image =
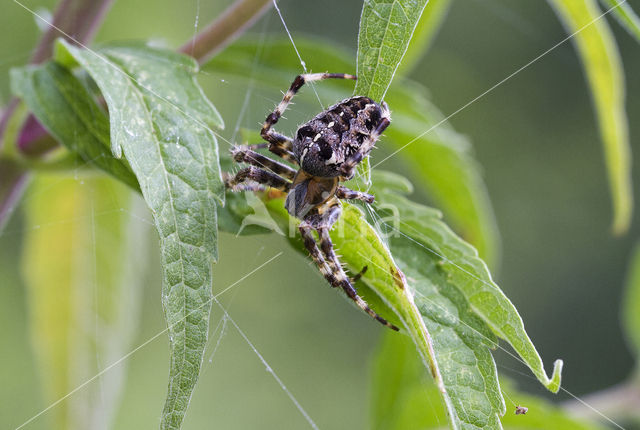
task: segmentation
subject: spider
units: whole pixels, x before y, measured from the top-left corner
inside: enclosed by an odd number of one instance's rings
[[[369,203],[374,201],[373,195],[350,189],[339,184],[353,177],[357,166],[369,153],[382,133],[390,124],[390,112],[385,102],[377,103],[368,97],[356,96],[344,100],[332,106],[298,128],[294,140],[277,132],[272,127],[277,123],[293,97],[306,82],[328,79],[358,79],[354,75],[330,73],[315,73],[298,75],[274,111],[268,115],[261,129],[261,136],[268,144],[236,146],[231,150],[234,161],[251,165],[226,178],[225,184],[231,191],[262,190],[271,187],[287,193],[285,206],[289,214],[301,220],[299,228],[304,244],[320,271],[333,288],[341,288],[356,305],[379,322],[392,329],[398,331],[397,327],[378,315],[358,294],[353,284],[366,271],[366,267],[352,279],[346,275],[334,250],[329,231],[341,214],[341,199],[360,200]],[[270,152],[299,167],[297,171],[289,166],[258,153],[255,149],[268,147]],[[319,247],[312,233],[314,229],[319,238]],[[254,184],[244,184],[250,180]]]

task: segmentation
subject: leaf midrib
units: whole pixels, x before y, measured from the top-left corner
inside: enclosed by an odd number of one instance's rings
[[[168,197],[171,208],[171,212],[173,220],[174,230],[179,243],[183,243],[181,239],[176,216],[175,205],[172,193],[172,188],[168,179],[168,173],[164,159],[162,155],[162,150],[155,128],[151,126],[151,132],[153,142],[157,148],[161,165],[156,167],[162,167],[162,173],[164,181],[168,191]],[[141,99],[141,104],[144,108],[144,113],[149,124],[153,124],[149,107],[142,92],[132,81],[136,82],[129,74],[124,71],[123,72],[127,78],[127,85],[135,91],[135,95]],[[183,254],[182,250],[182,246],[178,246],[181,275],[180,281],[182,285],[182,297],[183,303],[182,310],[186,309],[185,279]],[[184,322],[182,331],[183,335],[182,339],[185,345],[182,349],[182,362],[186,362],[186,320]],[[169,328],[175,326],[175,322],[168,324]],[[170,378],[170,385],[173,385],[174,378]],[[151,90],[149,94],[154,94]],[[177,388],[182,391],[180,386]],[[118,67],[114,65],[118,70]]]

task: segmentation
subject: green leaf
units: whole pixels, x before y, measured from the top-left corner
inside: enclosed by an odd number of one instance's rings
[[[451,4],[451,0],[429,0],[419,20],[407,49],[406,53],[399,66],[398,73],[404,75],[414,69],[416,65],[426,53],[443,22],[449,9]]]
[[[415,355],[413,346],[403,338],[389,333],[384,336],[372,366],[371,427],[377,430],[420,430],[430,428],[442,428],[447,414],[438,399],[439,393],[435,386],[424,375],[422,365]],[[553,404],[537,397],[516,391],[508,381],[501,379],[502,390],[510,400],[528,408],[529,412],[525,415],[515,415],[515,404],[511,403],[501,420],[506,429],[585,430],[593,430],[603,428],[596,423],[577,419]]]
[[[199,374],[207,338],[212,293],[211,261],[217,259],[217,228],[216,205],[222,203],[224,197],[215,136],[210,126],[221,125],[220,117],[195,81],[197,65],[193,59],[167,51],[140,46],[103,47],[97,53],[81,49],[59,41],[57,57],[61,62],[70,55],[86,70],[99,87],[107,103],[110,115],[111,148],[116,156],[123,152],[139,182],[145,200],[151,209],[160,238],[163,275],[162,301],[168,328],[171,357],[168,392],[161,423],[162,429],[178,429],[181,425]]]
[[[627,1],[611,0],[601,0],[604,5],[610,9],[612,14],[624,29],[640,43],[640,19],[631,7]]]
[[[626,283],[626,288],[622,303],[622,318],[623,326],[630,348],[635,355],[636,359],[640,359],[640,242],[636,247],[630,260]]]
[[[617,235],[627,231],[631,220],[633,205],[631,174],[631,158],[628,137],[628,127],[624,104],[625,89],[622,65],[615,41],[610,29],[599,8],[594,0],[550,0],[551,4],[572,37],[582,61],[588,80],[598,119],[601,137],[604,147],[605,157],[613,203],[613,230]]]
[[[428,0],[369,0],[364,2],[360,22],[358,40],[357,71],[358,79],[355,90],[355,94],[366,96],[378,101],[383,100],[398,67],[407,49],[415,29]]]
[[[432,342],[408,290],[404,276],[397,266],[387,247],[377,232],[366,220],[362,211],[354,205],[345,202],[342,213],[330,233],[335,248],[341,256],[341,261],[347,265],[354,274],[358,272],[366,265],[368,269],[361,278],[383,303],[384,307],[373,305],[380,314],[397,324],[396,317],[386,312],[393,311],[412,338],[423,361],[443,391],[442,379],[435,360]],[[266,202],[271,214],[279,223],[284,231],[298,231],[293,229],[300,221],[289,217],[284,207],[284,198],[271,199],[267,197]],[[297,250],[307,253],[301,243],[299,235],[293,235],[293,241]],[[360,291],[360,295],[371,301],[372,297]]]
[[[24,100],[30,110],[55,139],[71,151],[80,155],[83,160],[113,175],[133,188],[138,189],[137,180],[125,160],[114,158],[109,148],[109,122],[106,114],[93,99],[84,84],[68,70],[55,62],[49,62],[42,65],[13,69],[11,75],[13,93]]]
[[[94,175],[80,178],[58,174],[38,176],[30,187],[26,201],[27,222],[22,260],[22,271],[28,291],[30,329],[44,391],[44,402],[48,405],[62,398],[129,351],[135,334],[140,311],[139,298],[144,264],[148,253],[148,231],[129,215],[129,211],[135,211],[136,202],[132,200],[133,194],[124,186],[107,177]],[[126,363],[114,367],[96,384],[87,385],[80,396],[72,396],[51,410],[52,428],[78,428],[109,429],[116,410],[126,371]]]
[[[399,220],[397,229],[405,240],[417,245],[422,249],[423,264],[427,266],[430,260],[435,259],[438,268],[445,273],[447,282],[456,287],[468,303],[469,308],[480,319],[499,337],[507,341],[545,387],[553,392],[557,392],[560,386],[562,360],[555,361],[552,377],[547,377],[540,357],[525,330],[522,320],[513,305],[493,281],[486,265],[479,257],[476,250],[453,233],[449,227],[441,221],[439,212],[411,201],[402,196],[400,191],[389,187],[388,173],[378,171],[374,171],[374,187],[372,191],[376,198],[381,216],[388,216],[386,208],[392,206],[395,210],[395,217]],[[435,275],[428,278],[434,283]],[[416,271],[416,266],[410,266]]]
[[[520,318],[510,302],[491,280],[488,271],[473,249],[452,233],[440,220],[440,212],[409,201],[400,195],[412,186],[401,176],[374,171],[374,194],[378,203],[374,220],[382,235],[368,223],[362,211],[352,204],[345,204],[341,216],[331,231],[331,238],[341,258],[353,274],[358,272],[365,266],[369,267],[361,280],[383,301],[379,303],[365,289],[359,288],[359,292],[380,314],[394,322],[399,320],[415,344],[424,365],[434,378],[446,405],[453,428],[500,428],[499,417],[505,410],[499,387],[495,365],[489,350],[496,347],[497,336],[507,339],[544,385],[554,392],[559,388],[561,363],[557,363],[552,380],[546,378],[541,360],[527,336]],[[268,193],[265,197],[271,215],[278,221],[281,230],[294,232],[297,221],[288,217],[282,198],[270,199]],[[383,237],[395,234],[388,226],[396,226],[405,235],[390,238],[392,255]],[[295,248],[305,253],[298,237],[294,236]],[[407,227],[423,223],[417,232]]]
[[[437,363],[443,378],[445,404],[454,428],[500,428],[499,417],[505,413],[505,407],[498,383],[497,370],[489,349],[494,348],[497,340],[487,325],[471,307],[463,292],[446,279],[450,275],[440,268],[440,262],[438,257],[425,255],[425,251],[419,245],[403,237],[392,239],[391,249],[395,258],[406,277],[427,330],[431,335]]]
[[[428,194],[438,208],[443,211],[449,224],[467,241],[473,244],[478,250],[481,257],[491,265],[499,259],[499,235],[490,200],[478,165],[472,156],[471,144],[466,137],[458,133],[444,120],[444,116],[429,102],[425,89],[419,85],[411,82],[405,83],[389,92],[387,100],[394,108],[392,125],[386,131],[385,144],[391,144],[397,150],[412,177],[425,186]]]
[[[378,145],[382,149],[396,149],[405,148],[398,152],[418,186],[425,187],[436,205],[442,209],[454,229],[479,250],[481,256],[490,264],[498,260],[499,242],[496,224],[488,194],[477,164],[472,156],[470,142],[463,136],[455,131],[447,122],[441,123],[444,117],[428,100],[426,90],[417,84],[407,80],[401,80],[399,85],[392,87],[386,96],[392,110],[392,121]],[[296,57],[289,55],[291,45],[288,39],[275,39],[262,42],[252,39],[240,39],[220,53],[204,66],[207,71],[251,79],[275,91],[282,90],[298,72],[299,64]],[[297,47],[311,69],[349,72],[353,67],[348,60],[349,54],[330,44],[298,37],[296,41]],[[326,81],[316,87],[323,100],[342,100],[349,83]],[[257,49],[261,50],[260,62],[256,68],[255,59]],[[437,124],[436,128],[422,136],[425,131],[432,129]],[[373,156],[374,166],[377,154],[375,150]],[[300,104],[300,97],[294,101]]]

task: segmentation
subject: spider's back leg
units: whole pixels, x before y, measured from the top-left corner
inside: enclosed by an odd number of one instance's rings
[[[333,245],[329,236],[329,229],[339,214],[341,208],[337,205],[328,207],[325,213],[321,215],[321,221],[316,221],[303,220],[299,227],[305,246],[308,249],[311,256],[325,278],[329,282],[332,287],[341,288],[352,301],[365,312],[382,324],[396,331],[400,330],[396,326],[390,323],[375,312],[368,305],[359,295],[344,271],[333,249]],[[313,229],[317,230],[320,237],[321,251],[312,235]]]

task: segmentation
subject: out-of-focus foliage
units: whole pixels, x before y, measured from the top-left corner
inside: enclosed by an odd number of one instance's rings
[[[629,268],[627,276],[626,291],[622,301],[623,316],[623,324],[631,349],[634,353],[636,359],[640,359],[640,245],[637,245],[629,264]]]
[[[67,174],[44,174],[39,176],[29,188],[27,208],[27,222],[33,227],[27,231],[22,259],[22,272],[28,288],[29,316],[31,331],[47,405],[57,402],[86,382],[95,380],[103,369],[121,359],[129,350],[138,324],[140,283],[148,252],[147,230],[129,215],[139,205],[126,187],[109,178],[92,175],[79,179]],[[53,428],[78,428],[109,429],[118,406],[125,375],[124,366],[114,366],[109,377],[84,389],[83,394],[63,401],[53,409],[50,419]]]
[[[631,174],[631,161],[627,117],[625,111],[625,85],[622,65],[619,53],[614,37],[595,0],[549,0],[561,19],[576,46],[583,63],[590,87],[600,128],[613,203],[613,232],[620,234],[628,230],[631,220],[633,205]]]
[[[621,0],[601,0],[606,7],[611,10],[611,13],[626,30],[628,31],[631,36],[635,37],[638,42],[640,42],[640,19],[633,9],[631,7],[628,0],[623,1]]]

